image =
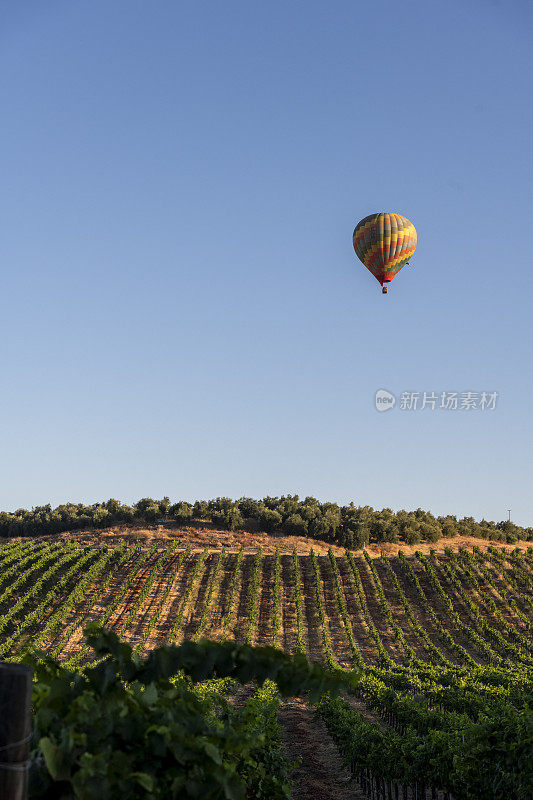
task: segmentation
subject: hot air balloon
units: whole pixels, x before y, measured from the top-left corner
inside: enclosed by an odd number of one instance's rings
[[[417,242],[417,235],[415,227],[407,218],[395,213],[374,213],[364,218],[356,225],[353,235],[353,246],[358,257],[367,268],[381,284],[383,294],[387,293],[387,285],[394,277],[409,261],[415,250]]]

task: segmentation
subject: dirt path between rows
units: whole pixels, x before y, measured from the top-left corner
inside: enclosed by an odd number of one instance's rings
[[[310,662],[315,662],[324,663],[324,653],[322,640],[319,628],[319,623],[316,602],[316,594],[311,566],[311,562],[309,557],[303,557],[299,559],[302,582],[302,600],[304,632],[307,649],[307,656]]]
[[[192,558],[189,556],[178,563],[177,560],[171,565],[170,572],[168,579],[171,583],[170,590],[166,599],[159,607],[159,616],[144,645],[145,651],[148,651],[166,642],[168,633],[175,615],[179,607],[188,579],[189,572],[192,568]]]
[[[282,636],[281,638],[282,648],[286,653],[293,654],[296,649],[296,630],[297,626],[296,619],[296,608],[294,598],[294,592],[292,572],[292,556],[285,555],[280,558],[281,570],[282,614]]]
[[[318,558],[318,563],[321,579],[321,583],[330,640],[333,652],[340,665],[348,669],[353,666],[352,659],[352,655],[343,620],[340,615],[336,598],[331,566],[328,558]]]
[[[367,796],[353,783],[349,783],[350,774],[348,768],[342,766],[342,759],[336,746],[321,719],[315,717],[312,709],[303,699],[295,698],[286,701],[280,706],[279,719],[282,726],[282,739],[285,753],[290,762],[298,762],[291,775],[293,781],[292,794],[293,800],[362,800]]]
[[[259,646],[266,646],[272,644],[272,632],[271,619],[273,595],[273,556],[264,556],[262,564],[262,571],[261,584],[259,588],[260,594],[259,603],[258,624],[257,631],[254,643]]]

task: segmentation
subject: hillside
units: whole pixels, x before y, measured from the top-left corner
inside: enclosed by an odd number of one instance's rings
[[[179,541],[167,546],[152,537],[150,547],[113,540],[116,546],[45,540],[4,545],[3,593],[0,597],[3,639],[1,654],[13,654],[36,642],[56,655],[79,662],[83,626],[92,621],[103,623],[140,649],[149,649],[167,641],[179,642],[186,638],[233,638],[238,642],[276,645],[291,653],[299,649],[312,661],[335,662],[347,668],[354,663],[376,664],[386,654],[399,663],[415,658],[430,663],[496,663],[507,657],[531,664],[529,637],[533,567],[532,551],[447,551],[443,554],[378,557],[356,554],[278,552],[213,549],[181,549]],[[454,624],[444,593],[460,616],[461,625]],[[317,597],[323,599],[326,620],[321,623]],[[326,642],[331,638],[331,653]]]
[[[244,540],[241,535],[197,529],[190,535],[158,527],[120,527],[107,530],[10,541],[0,546],[0,657],[18,659],[33,648],[42,648],[71,668],[79,668],[93,659],[82,630],[92,621],[113,630],[141,654],[165,643],[206,638],[277,647],[330,668],[362,670],[364,677],[359,695],[349,698],[349,707],[361,724],[391,736],[405,724],[399,710],[413,692],[428,696],[427,715],[435,705],[446,715],[466,706],[475,719],[485,704],[503,703],[502,709],[514,707],[517,688],[520,706],[531,692],[533,660],[533,549],[465,548],[413,553],[395,548],[394,553],[344,551],[313,543],[264,536],[258,549],[256,539]],[[349,777],[335,743],[345,710],[322,708],[318,721],[306,700],[298,699],[284,701],[279,712],[286,752],[292,760],[302,755],[304,760],[295,773],[294,798],[365,797],[371,789],[361,772],[358,787],[344,782]],[[444,798],[444,794],[427,792],[420,784],[417,797]],[[398,760],[396,778],[404,768]]]
[[[285,535],[281,532],[268,533],[264,531],[240,529],[228,531],[200,522],[194,525],[175,525],[138,522],[127,523],[96,529],[75,530],[56,534],[55,538],[65,542],[70,541],[86,545],[104,544],[114,546],[121,542],[149,547],[154,544],[167,546],[173,543],[182,548],[191,547],[196,550],[200,549],[237,551],[243,548],[245,552],[254,552],[259,548],[266,554],[273,554],[277,549],[282,553],[291,553],[295,548],[298,554],[307,555],[312,548],[317,554],[326,555],[330,549],[338,556],[345,554],[345,547],[306,536]],[[491,546],[503,550],[527,550],[531,545],[530,541],[517,540],[510,544],[495,540],[481,540],[473,536],[458,535],[452,539],[440,538],[436,543],[422,542],[415,545],[387,542],[373,542],[366,545],[365,550],[370,556],[395,555],[400,548],[405,554],[413,554],[418,551],[428,554],[432,549],[442,554],[448,547],[454,550],[464,547],[471,549],[475,547],[485,550]]]

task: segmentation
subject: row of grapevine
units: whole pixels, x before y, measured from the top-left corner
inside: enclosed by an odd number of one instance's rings
[[[281,598],[281,568],[279,551],[277,548],[274,556],[273,575],[272,600],[271,621],[271,628],[272,634],[271,643],[274,648],[278,646],[280,631],[280,624],[282,619]]]
[[[177,640],[181,637],[183,626],[187,612],[188,612],[191,599],[196,591],[202,577],[205,567],[205,562],[208,555],[208,548],[205,548],[197,557],[188,582],[186,586],[175,618],[168,634],[168,641],[173,642]]]
[[[326,614],[322,583],[318,562],[313,549],[310,553],[311,570],[312,570],[315,606],[317,614],[325,662],[330,669],[337,669],[339,665],[332,647],[327,615]]]
[[[355,641],[352,625],[349,616],[337,561],[330,547],[328,551],[328,556],[334,588],[336,602],[346,637],[348,641],[354,665],[360,668],[365,664]]]
[[[498,658],[510,658],[527,663],[533,663],[531,657],[524,653],[517,647],[505,639],[501,632],[488,623],[481,613],[478,607],[469,596],[462,585],[455,570],[447,563],[442,565],[439,560],[435,559],[436,565],[447,584],[450,590],[461,603],[466,612],[461,616],[469,619],[471,628],[493,648],[498,655]]]
[[[149,550],[142,552],[140,545],[135,548],[129,549],[124,553],[123,558],[125,563],[131,562],[131,567],[127,574],[120,584],[120,588],[115,592],[109,598],[102,596],[102,611],[93,622],[104,627],[109,623],[115,613],[122,605],[134,581],[145,566],[156,550],[156,546],[152,546]],[[76,669],[83,661],[89,650],[87,644],[83,644],[79,650],[70,656],[66,663],[69,669]]]
[[[106,593],[110,583],[123,566],[131,557],[131,549],[123,542],[121,545],[111,551],[111,559],[105,570],[105,576],[102,582],[96,580],[92,586],[86,587],[81,603],[82,607],[73,609],[71,621],[67,624],[65,620],[62,634],[57,638],[51,637],[52,643],[50,653],[55,658],[59,658],[63,653],[76,629],[81,629],[84,623],[89,620],[90,611]]]
[[[302,585],[299,559],[295,547],[292,556],[292,584],[294,600],[296,612],[296,652],[306,656],[306,647],[304,629],[302,601]]]
[[[245,639],[247,644],[253,644],[257,629],[259,610],[260,586],[262,570],[262,550],[259,548],[254,558],[253,569],[249,589],[249,593],[247,613],[247,627]]]
[[[346,556],[357,597],[363,618],[372,639],[379,655],[380,664],[392,664],[393,660],[383,644],[382,638],[375,625],[370,613],[360,574],[354,557],[348,550]]]
[[[394,586],[397,596],[403,607],[411,628],[417,637],[422,643],[427,652],[434,658],[436,663],[449,666],[450,662],[433,642],[430,637],[426,628],[422,626],[415,614],[401,586],[396,573],[389,559],[383,557],[381,560]]]
[[[174,542],[159,554],[143,581],[142,587],[135,597],[134,601],[128,605],[128,612],[124,620],[117,629],[117,633],[122,634],[135,618],[147,598],[154,583],[159,578],[166,566],[168,561],[173,557],[176,546]]]
[[[400,643],[403,650],[406,654],[411,664],[420,664],[420,660],[413,649],[406,640],[404,632],[396,621],[392,614],[389,603],[385,595],[382,584],[376,569],[374,562],[365,551],[364,556],[370,572],[372,583],[377,594],[382,612],[388,624],[394,635],[395,640]]]
[[[31,625],[39,615],[57,596],[65,584],[79,569],[80,550],[76,548],[69,548],[54,561],[49,554],[44,553],[43,558],[33,567],[35,569],[48,563],[52,560],[53,562],[35,581],[24,593],[20,593],[17,599],[4,614],[0,615],[0,633],[4,632],[9,623],[15,624],[15,632],[0,645],[1,656],[9,649],[14,640],[14,636]],[[33,601],[42,597],[42,592],[61,572],[62,568],[72,563],[74,564],[64,577],[60,579],[59,583],[53,583],[53,588],[49,589],[35,610],[29,611]],[[94,558],[95,550],[89,550],[83,558],[82,564]],[[13,592],[7,588],[0,600],[2,605]],[[17,623],[16,618],[20,612],[23,620]],[[18,585],[16,580],[12,587]]]
[[[411,563],[401,551],[398,556],[399,563],[400,563],[408,580],[414,589],[422,607],[436,630],[440,638],[460,660],[462,663],[475,666],[477,662],[472,657],[464,647],[455,640],[449,630],[442,622],[433,608],[415,572]],[[450,613],[449,603],[445,603],[445,610]],[[451,613],[453,615],[453,607]]]
[[[485,639],[473,628],[464,622],[455,607],[448,593],[444,589],[433,564],[424,554],[417,552],[416,557],[425,568],[430,582],[440,601],[448,614],[450,620],[453,627],[461,631],[471,642],[487,659],[489,663],[498,664],[502,662],[501,656],[495,652]]]
[[[219,578],[226,553],[225,549],[222,549],[218,555],[213,569],[210,574],[202,611],[195,634],[193,638],[197,641],[201,636],[207,623],[214,602],[216,598],[216,590]]]
[[[448,548],[446,553],[450,563],[455,569],[457,577],[465,583],[469,591],[474,590],[477,595],[486,614],[496,619],[502,630],[522,648],[530,653],[533,653],[533,642],[520,630],[505,617],[500,608],[501,600],[493,586],[489,584],[492,592],[486,591],[480,583],[481,576],[476,573],[477,562],[472,554],[460,550],[458,557]],[[508,602],[506,606],[508,610],[510,606]]]
[[[117,560],[120,554],[120,549],[112,550],[103,547],[98,550],[90,551],[78,559],[70,569],[57,581],[38,606],[24,618],[23,622],[19,623],[17,631],[18,636],[33,624],[41,622],[38,629],[38,633],[32,635],[27,644],[25,649],[36,649],[42,646],[64,622],[67,616],[85,596],[86,592],[92,587],[99,576]],[[52,605],[63,589],[75,580],[73,588],[63,599],[59,606],[48,617],[44,623],[41,619],[47,608]],[[1,644],[0,653],[11,648],[11,643],[8,638]]]
[[[448,552],[442,560],[419,553],[413,560],[400,553],[397,559],[358,557],[349,552],[337,558],[330,549],[326,557],[275,554],[264,579],[273,579],[267,592],[262,585],[262,552],[245,557],[243,551],[227,559],[223,551],[208,557],[208,549],[190,559],[190,552],[176,556],[174,547],[162,549],[154,544],[149,550],[127,547],[83,550],[72,544],[12,543],[0,552],[0,577],[14,575],[14,579],[0,583],[0,630],[5,631],[0,652],[8,657],[30,647],[46,646],[58,657],[66,650],[71,667],[81,664],[88,650],[79,640],[79,632],[87,620],[110,626],[130,637],[139,653],[160,619],[162,602],[166,605],[165,624],[159,635],[171,642],[186,637],[200,638],[207,629],[222,584],[225,592],[219,601],[220,633],[224,639],[236,634],[252,644],[260,633],[261,639],[279,644],[281,631],[292,630],[295,650],[334,665],[351,663],[360,669],[376,655],[379,668],[400,670],[405,664],[420,671],[429,663],[449,670],[455,665],[448,652],[464,667],[475,668],[478,653],[494,667],[533,663],[531,628],[515,613],[511,623],[505,601],[489,580],[496,572],[480,564],[478,554]],[[462,635],[472,644],[472,656],[459,642]],[[393,613],[392,598],[401,604],[401,611]],[[185,577],[178,586],[175,579],[178,568]],[[415,600],[406,596],[405,584],[412,588]],[[431,597],[422,586],[421,578],[431,586]],[[291,592],[283,599],[284,584]],[[70,641],[79,642],[74,653]],[[244,584],[241,577],[246,563]]]
[[[223,631],[222,638],[225,639],[228,635],[232,625],[237,610],[238,592],[242,573],[242,569],[244,557],[244,551],[242,547],[237,555],[231,576],[226,610],[223,622]]]
[[[367,796],[374,798],[408,797],[424,799],[428,790],[433,798],[481,798],[493,800],[526,798],[533,787],[530,770],[519,770],[522,762],[525,767],[529,745],[525,735],[527,715],[525,711],[498,718],[488,718],[475,725],[466,721],[463,726],[447,730],[437,729],[429,731],[421,737],[413,727],[407,727],[400,733],[389,727],[383,727],[367,722],[346,701],[325,696],[318,705],[318,711],[345,758],[349,761],[352,773]],[[507,749],[511,744],[514,748],[512,761],[518,768],[510,770]]]
[[[464,552],[464,558],[468,557],[469,562],[482,578],[491,591],[501,598],[502,605],[512,610],[529,633],[533,632],[533,624],[531,620],[531,614],[527,614],[519,607],[518,602],[523,602],[524,598],[524,593],[519,593],[518,598],[503,579],[498,580],[498,571],[489,569],[486,565],[484,555],[478,548],[474,548],[474,554]]]
[[[163,610],[179,576],[184,562],[189,557],[191,550],[190,546],[179,554],[172,571],[167,579],[167,584],[164,592],[154,611],[143,630],[142,636],[135,649],[138,652],[142,651],[152,631],[160,619]]]

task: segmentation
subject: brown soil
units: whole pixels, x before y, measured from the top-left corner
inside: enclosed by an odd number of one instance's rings
[[[400,585],[415,617],[427,633],[430,640],[450,662],[457,663],[458,659],[455,653],[451,652],[439,631],[434,625],[429,616],[416,591],[398,561],[390,563],[398,579]]]
[[[193,639],[197,631],[205,606],[208,588],[212,573],[217,560],[217,555],[213,554],[205,558],[203,573],[198,583],[196,598],[191,597],[191,609],[188,620],[184,623],[183,639]]]
[[[142,543],[148,547],[158,540],[162,546],[176,540],[179,548],[190,545],[195,549],[203,550],[206,546],[210,549],[219,550],[225,547],[228,552],[238,551],[243,546],[246,552],[255,552],[260,546],[264,554],[273,554],[277,548],[280,552],[291,553],[295,547],[298,554],[308,554],[311,548],[319,555],[327,555],[330,546],[335,555],[343,555],[345,548],[306,537],[278,535],[257,531],[238,530],[230,532],[217,529],[207,523],[185,526],[139,523],[125,523],[106,528],[67,532],[53,537],[59,541],[72,541],[82,544],[98,544],[103,543],[114,545],[122,541],[132,544]],[[520,541],[512,545],[478,539],[474,537],[458,536],[451,539],[441,539],[436,544],[422,543],[415,545],[408,545],[400,543],[386,543],[370,544],[366,549],[373,558],[382,555],[396,555],[400,548],[406,555],[412,554],[417,550],[427,554],[433,549],[442,554],[447,546],[455,550],[461,547],[471,548],[476,546],[483,550],[492,545],[503,549],[512,550],[516,548],[524,550],[531,546],[531,542]],[[45,541],[50,541],[50,537],[41,537]]]
[[[320,571],[321,581],[321,586],[323,594],[326,617],[328,621],[328,625],[332,650],[337,660],[341,666],[348,668],[352,666],[352,657],[349,643],[342,618],[339,612],[333,579],[331,566],[328,557],[317,558]]]
[[[55,631],[49,642],[43,644],[43,648],[53,650],[64,638],[71,627],[73,632],[77,628],[83,629],[86,622],[88,612],[93,606],[100,592],[100,588],[98,584],[94,584],[85,598],[76,605],[63,621],[59,630]]]
[[[154,613],[156,608],[160,603],[167,584],[166,578],[167,572],[156,579],[143,603],[139,607],[131,623],[125,627],[121,635],[123,640],[135,646],[143,637],[143,632],[147,627]]]
[[[273,579],[273,556],[264,556],[262,563],[262,574],[261,578],[258,621],[258,627],[255,639],[254,644],[260,646],[266,646],[271,644],[272,640],[271,618]]]
[[[135,625],[133,635],[130,633],[130,639],[134,645],[138,639],[147,638],[143,645],[143,650],[150,650],[154,648],[153,639],[157,634],[158,626],[167,609],[176,575],[171,573],[166,573],[158,583],[155,594],[148,597],[148,606],[141,622]],[[156,613],[158,617],[149,633],[145,633],[145,628],[149,627]],[[165,593],[170,586],[170,590],[168,598],[164,602],[163,599]]]
[[[494,613],[482,593],[494,600],[497,609],[508,622],[512,625],[516,621],[506,604],[502,602],[501,598],[493,587],[487,585],[485,578],[476,568],[473,563],[468,562],[468,567],[472,572],[477,580],[481,593],[478,591],[470,577],[463,568],[462,564],[458,561],[457,566],[452,563],[456,575],[470,599],[478,608],[481,615],[486,618],[489,624],[494,623]]]
[[[128,616],[131,610],[131,607],[135,602],[145,583],[149,573],[154,565],[157,558],[155,553],[141,568],[136,574],[124,597],[107,622],[107,627],[121,635],[124,631],[127,623]]]
[[[217,595],[214,601],[210,617],[203,633],[204,638],[217,639],[222,638],[224,619],[228,610],[230,585],[237,558],[237,554],[233,553],[225,556],[224,562],[221,566],[221,573]]]
[[[213,616],[218,617],[217,607],[220,605],[219,601],[221,584],[225,571],[225,564],[227,560],[225,552],[223,555],[219,554],[216,559],[215,564],[220,560],[217,575],[211,579],[210,593],[210,597],[206,598],[207,608],[205,612],[205,616],[202,629],[198,628],[195,635],[198,639],[208,638],[206,635],[206,630],[211,624]]]
[[[237,612],[234,629],[231,635],[239,644],[244,643],[248,630],[248,623],[251,585],[254,562],[254,556],[249,555],[244,557],[242,565],[240,594],[238,598],[237,608]]]
[[[84,637],[83,630],[90,623],[97,622],[100,617],[105,613],[106,609],[120,590],[130,571],[135,568],[137,558],[133,562],[130,560],[121,566],[113,575],[107,588],[102,592],[98,592],[96,596],[92,595],[90,600],[85,606],[85,613],[77,617],[78,623],[61,652],[61,659],[69,659],[84,644]],[[76,618],[71,615],[71,622]],[[66,626],[68,626],[69,620],[67,619]]]
[[[302,582],[302,587],[301,591],[302,599],[302,611],[308,659],[312,662],[323,662],[324,658],[322,639],[320,634],[318,616],[316,606],[316,594],[312,572],[310,558],[303,557],[299,559]]]
[[[61,630],[44,645],[49,649],[68,638],[60,658],[67,658],[83,646],[83,630],[88,622],[97,621],[110,606],[126,580],[134,579],[105,626],[122,634],[134,647],[143,641],[151,622],[155,623],[142,649],[150,650],[169,640],[201,550],[195,547],[177,571],[178,551],[172,554],[131,621],[126,627],[127,618],[143,587],[152,567],[161,556],[161,550],[156,550],[148,561],[137,570],[138,559],[131,559],[112,574],[106,589],[95,587],[76,608],[65,614]],[[441,623],[477,662],[486,663],[475,644],[460,630],[455,629],[427,579],[427,573],[415,557],[409,559],[427,596],[426,603],[422,602],[408,580],[398,559],[392,557],[390,561],[415,615],[435,645],[452,661],[462,660],[449,650],[428,616],[427,609],[432,607]],[[317,554],[330,643],[338,661],[348,668],[353,664],[349,641],[339,609],[331,566],[327,555]],[[299,555],[302,593],[302,631],[309,660],[324,662],[324,649],[317,611],[314,582],[308,551]],[[351,570],[342,552],[337,558],[342,590],[355,642],[365,662],[371,664],[379,660],[376,646],[364,621]],[[221,550],[211,549],[198,575],[179,628],[171,638],[176,642],[192,638],[197,633],[210,584],[212,572]],[[278,646],[291,654],[297,647],[297,632],[292,553],[284,553],[280,556],[281,576],[280,632]],[[368,565],[362,555],[354,555],[355,566],[360,578],[370,615],[391,657],[402,662],[406,654],[387,623]],[[220,639],[225,631],[221,629],[228,610],[230,582],[238,554],[234,550],[226,556],[217,575],[202,636]],[[245,640],[248,629],[251,578],[256,554],[252,551],[245,554],[234,597],[232,618],[225,635],[240,642]],[[397,595],[396,588],[382,562],[377,561],[376,568],[393,616],[409,643],[422,659],[431,661],[433,656],[416,634]],[[270,644],[272,636],[273,555],[268,553],[263,556],[258,606],[258,622],[255,640],[259,645]],[[467,592],[493,627],[509,636],[509,632],[480,600],[465,576],[458,570],[457,574]],[[478,571],[479,582],[494,598],[504,617],[528,635],[527,627],[507,608],[502,593],[489,588],[484,577]],[[469,623],[471,614],[441,576],[462,618]],[[498,589],[507,588],[505,578],[499,577]],[[490,566],[490,574],[496,574],[499,568]],[[438,560],[445,564],[449,559],[442,555]],[[521,577],[526,582],[528,566]],[[42,619],[46,619],[49,609],[45,609]],[[511,576],[512,566],[504,575]],[[518,570],[512,575],[518,581]]]
[[[465,636],[462,632],[453,627],[447,612],[442,606],[439,599],[428,580],[424,569],[418,561],[413,558],[411,564],[425,593],[427,600],[431,605],[437,617],[445,628],[449,630],[455,642],[463,647],[472,658],[480,664],[486,664],[486,658],[483,653],[479,652],[470,639]]]
[[[526,592],[530,591],[531,585],[531,565],[529,565],[530,569],[525,566],[521,566],[517,568],[515,564],[506,558],[501,572],[502,578],[516,596],[516,590],[512,586],[510,579],[511,575],[517,584],[519,592]],[[493,565],[492,565],[493,569],[499,569]]]
[[[452,564],[456,578],[462,586],[464,591],[468,598],[478,610],[482,618],[491,628],[498,629],[503,633],[504,638],[516,646],[519,652],[527,658],[529,654],[528,650],[519,643],[504,629],[500,629],[500,623],[490,608],[484,605],[483,601],[476,589],[468,584],[468,576],[464,576],[461,569]],[[469,608],[457,589],[453,586],[443,568],[447,559],[438,559],[437,564],[439,577],[444,589],[450,597],[462,619],[476,631],[477,625],[473,611]],[[485,631],[478,630],[479,635],[485,640],[494,651],[504,656],[505,652],[497,642]],[[512,626],[513,621],[508,619]]]
[[[336,746],[329,734],[323,721],[314,717],[313,711],[305,701],[299,698],[284,701],[280,709],[279,718],[283,728],[283,743],[286,756],[292,763],[297,762],[291,777],[294,781],[292,792],[292,800],[362,800],[367,796],[353,783],[349,783],[350,774],[348,768],[343,766],[342,759]]]
[[[381,560],[376,560],[375,565],[383,590],[385,596],[388,602],[393,618],[402,631],[409,646],[413,648],[417,656],[424,660],[428,658],[427,648],[415,632],[404,608],[392,579],[389,575]]]
[[[162,606],[160,616],[149,637],[145,645],[145,649],[149,650],[159,646],[167,642],[174,621],[178,613],[185,592],[190,580],[191,575],[195,565],[197,556],[190,554],[183,562],[180,568],[174,575],[172,587],[168,597]]]
[[[494,594],[501,598],[501,601],[509,613],[512,614],[513,620],[516,622],[518,618],[514,611],[512,613],[504,598],[504,593],[508,593],[517,603],[518,607],[522,609],[523,604],[523,594],[517,593],[513,587],[509,582],[506,575],[496,569],[493,564],[485,561],[484,565],[492,579],[493,587],[489,585],[483,575],[483,585],[487,589],[491,589]],[[480,579],[481,572],[478,572],[478,579]],[[523,609],[527,614],[527,608]]]
[[[190,621],[196,619],[196,614],[204,595],[206,586],[206,573],[210,570],[209,557],[206,557],[199,569],[194,580],[194,585],[185,605],[183,615],[183,625],[180,630],[176,631],[174,636],[173,643],[179,645],[184,639],[189,637],[185,635],[185,631],[191,630]],[[195,567],[192,567],[188,587],[193,579],[192,575]]]
[[[297,644],[297,630],[292,571],[292,556],[285,555],[280,557],[281,575],[282,613],[282,631],[280,639],[280,646],[286,652],[292,654],[295,652]]]
[[[373,622],[381,637],[383,645],[393,659],[397,660],[402,658],[404,654],[403,650],[397,644],[394,638],[393,633],[382,611],[378,596],[375,590],[370,570],[364,558],[359,557],[354,559],[356,565],[359,571],[362,585],[366,600],[368,611]]]
[[[363,617],[362,611],[357,593],[354,584],[352,575],[346,557],[337,560],[346,603],[347,610],[352,627],[355,642],[365,662],[371,664],[375,664],[379,661],[376,646],[371,636],[367,625]]]

